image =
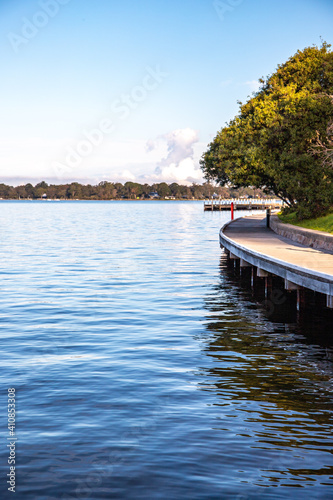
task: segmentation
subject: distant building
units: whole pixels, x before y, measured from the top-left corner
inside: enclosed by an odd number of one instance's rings
[[[150,192],[148,196],[149,196],[150,199],[155,199],[159,198],[159,194],[156,192]]]

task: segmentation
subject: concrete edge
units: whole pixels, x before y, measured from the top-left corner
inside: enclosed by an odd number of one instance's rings
[[[279,235],[289,239],[305,246],[308,246],[312,248],[333,252],[333,235],[325,232],[303,228],[286,223],[280,221],[277,215],[272,215],[270,219],[270,227],[273,231]]]
[[[220,246],[223,247],[238,257],[241,258],[252,265],[263,270],[281,277],[296,284],[333,297],[333,276],[328,274],[294,265],[278,259],[269,257],[265,254],[260,253],[246,247],[234,241],[225,235],[223,230],[234,221],[230,221],[221,228],[219,235]]]
[[[282,278],[295,284],[324,294],[328,296],[333,296],[333,279],[323,279],[323,277],[315,276],[310,273],[299,273],[295,265],[295,268],[290,267],[284,263],[280,264],[276,261],[271,260],[266,256],[261,257],[259,254],[245,248],[244,249],[237,245],[233,242],[229,243],[226,239],[227,237],[223,236],[222,240],[224,248],[239,258],[247,262],[251,265],[262,270]]]
[[[328,274],[309,269],[294,265],[276,258],[269,257],[268,255],[257,252],[244,246],[237,243],[230,238],[223,234],[222,227],[220,233],[220,238],[233,247],[245,252],[249,255],[251,255],[255,258],[270,263],[278,265],[290,271],[295,271],[303,275],[303,276],[312,277],[314,276],[321,281],[324,281],[333,284],[333,276]]]

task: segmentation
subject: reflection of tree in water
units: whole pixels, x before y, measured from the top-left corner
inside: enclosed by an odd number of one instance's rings
[[[198,386],[203,390],[214,391],[218,397],[216,404],[235,417],[243,419],[243,428],[238,435],[248,439],[250,448],[279,450],[279,459],[261,466],[270,482],[300,476],[306,480],[318,480],[318,475],[327,476],[333,473],[333,467],[327,466],[333,461],[327,455],[331,452],[333,399],[331,379],[333,374],[332,323],[331,311],[322,315],[310,309],[293,322],[289,318],[296,319],[295,306],[288,297],[278,305],[277,310],[267,315],[262,290],[253,297],[248,276],[244,278],[244,284],[222,256],[220,282],[206,297],[205,304],[207,315],[205,345],[204,349],[212,364],[200,373],[204,379]],[[327,479],[329,485],[333,485],[332,480]],[[270,321],[274,317],[279,320]]]

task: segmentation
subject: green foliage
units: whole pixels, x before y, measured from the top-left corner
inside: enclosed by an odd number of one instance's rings
[[[201,166],[207,179],[214,179],[222,185],[245,186],[253,186],[273,193],[282,199],[297,212],[298,217],[305,218],[322,214],[328,211],[333,202],[333,165],[323,161],[321,153],[313,148],[315,143],[328,144],[328,131],[333,119],[333,54],[329,49],[330,45],[324,44],[320,47],[310,47],[298,52],[284,64],[279,66],[274,74],[261,82],[261,89],[244,104],[241,104],[239,114],[225,127],[219,132],[202,157]]]
[[[295,225],[309,229],[324,231],[329,233],[333,233],[333,213],[328,214],[328,215],[313,219],[303,220],[299,220],[295,211],[287,214],[279,214],[279,219],[283,222]]]

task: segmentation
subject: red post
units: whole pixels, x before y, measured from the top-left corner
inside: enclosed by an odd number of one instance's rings
[[[235,203],[231,202],[231,220],[234,220],[234,204]]]

